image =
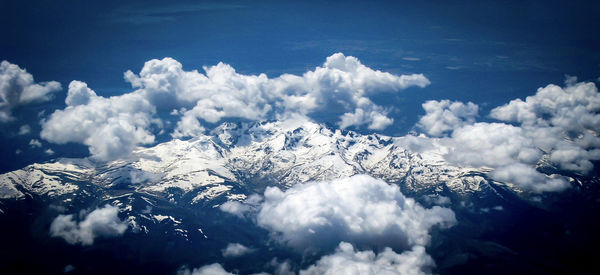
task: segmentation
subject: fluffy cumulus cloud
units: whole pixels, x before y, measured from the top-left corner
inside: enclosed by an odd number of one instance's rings
[[[222,255],[225,257],[237,257],[250,253],[254,252],[254,249],[245,246],[239,243],[229,243],[226,248],[222,250]]]
[[[147,95],[151,102],[160,100],[163,106],[173,108],[182,108],[183,117],[178,126],[174,136],[194,135],[203,130],[199,119],[209,122],[216,122],[226,117],[235,117],[255,120],[285,116],[291,113],[309,114],[319,111],[338,109],[343,113],[338,124],[342,127],[365,125],[372,129],[383,129],[394,121],[387,116],[387,111],[369,100],[368,95],[379,92],[394,92],[412,86],[426,87],[429,83],[428,79],[421,74],[405,75],[399,76],[365,67],[357,58],[337,53],[327,58],[323,66],[307,72],[301,76],[287,74],[271,79],[263,74],[257,76],[239,74],[231,66],[222,63],[209,67],[204,67],[205,74],[194,71],[184,71],[180,63],[172,59],[152,60],[145,64],[138,76],[129,70],[124,77],[141,93]]]
[[[328,255],[323,257],[313,265],[304,270],[300,271],[300,275],[325,274],[404,274],[408,275],[425,274],[435,265],[433,259],[427,254],[423,246],[414,246],[412,249],[399,254],[388,248],[377,254],[371,251],[356,251],[350,243],[341,242],[333,255]]]
[[[502,123],[477,123],[455,129],[448,141],[450,149],[445,156],[446,160],[452,163],[477,167],[487,167],[495,169],[490,175],[493,179],[514,184],[522,189],[536,192],[561,191],[569,187],[567,179],[556,175],[546,175],[536,170],[535,167],[545,153],[538,148],[526,129]]]
[[[478,112],[478,106],[470,101],[466,104],[459,102],[455,102],[447,100],[438,101],[432,100],[422,104],[423,109],[426,111],[426,115],[421,117],[417,125],[427,133],[432,136],[441,136],[446,133],[464,125],[472,124],[477,116]]]
[[[524,100],[516,99],[505,105],[492,109],[490,116],[503,122],[490,123],[476,122],[477,106],[471,103],[466,104],[444,100],[426,102],[423,106],[427,114],[421,118],[417,126],[429,135],[434,137],[445,136],[434,143],[423,137],[404,138],[408,147],[415,147],[420,150],[429,150],[433,147],[441,146],[441,151],[447,161],[458,165],[493,169],[489,176],[496,180],[514,184],[520,188],[538,193],[564,190],[570,186],[566,177],[541,173],[535,168],[540,164],[548,163],[563,171],[587,175],[594,169],[593,161],[600,160],[600,138],[597,133],[600,128],[600,95],[594,83],[578,82],[571,78],[566,83],[566,87],[551,85],[538,89],[536,94],[528,97]]]
[[[433,260],[424,250],[430,239],[429,230],[434,226],[445,228],[452,226],[456,223],[455,213],[447,208],[437,206],[427,209],[418,204],[415,200],[405,197],[396,185],[391,185],[366,175],[358,175],[350,177],[328,181],[311,182],[295,185],[284,191],[276,187],[270,187],[266,189],[263,197],[251,196],[244,201],[221,205],[221,210],[243,218],[251,214],[258,225],[268,230],[275,241],[303,252],[330,251],[337,247],[332,254],[326,255],[305,270],[301,270],[299,274],[423,274],[435,266]],[[229,244],[222,254],[237,254],[239,250],[246,254],[247,248],[243,245]],[[356,251],[354,247],[377,248],[378,254],[370,250]],[[223,268],[214,264],[203,268]],[[398,255],[393,249],[404,251]],[[288,264],[285,270],[290,271]],[[200,271],[194,268],[193,272]]]
[[[446,157],[450,162],[464,164],[477,167],[495,167],[509,165],[516,162],[522,162],[528,164],[536,164],[542,155],[542,151],[536,148],[531,139],[526,136],[522,128],[502,123],[477,123],[455,129],[451,136],[450,142],[452,146]]]
[[[239,217],[244,217],[248,213],[255,212],[260,205],[262,198],[260,195],[254,194],[248,197],[247,199],[242,202],[234,201],[228,201],[223,204],[219,206],[219,209],[224,212],[232,214]]]
[[[68,94],[65,101],[67,107],[63,110],[58,110],[51,114],[48,119],[42,122],[42,130],[40,134],[42,138],[50,142],[61,144],[70,142],[81,143],[89,146],[89,150],[93,157],[100,160],[110,160],[127,155],[139,144],[148,144],[154,142],[154,135],[148,130],[153,122],[152,116],[155,112],[155,107],[144,97],[137,93],[132,93],[108,98],[97,96],[95,92],[87,87],[85,83],[78,81],[72,81],[69,86]]]
[[[53,92],[61,90],[61,84],[55,81],[35,83],[33,76],[25,70],[14,64],[12,64],[7,61],[0,62],[0,123],[13,120],[12,111],[15,107],[35,102],[41,102],[51,100]]]
[[[434,142],[423,137],[419,138],[415,137],[411,139],[426,150],[430,150],[437,146],[441,147],[444,158],[448,163],[463,166],[492,169],[490,175],[492,179],[503,182],[512,184],[524,190],[532,191],[537,193],[555,191],[562,191],[570,186],[565,177],[554,175],[546,175],[536,170],[536,166],[546,153],[538,147],[527,129],[503,123],[487,123],[479,122],[455,127],[450,136],[442,138]],[[414,147],[418,147],[408,143],[408,147]]]
[[[403,274],[410,275],[431,274],[431,269],[435,267],[435,263],[431,256],[427,254],[424,247],[420,245],[415,245],[412,248],[401,253],[397,253],[388,247],[384,248],[381,252],[377,253],[370,250],[361,251],[357,251],[351,243],[341,241],[333,253],[322,257],[316,262],[305,269],[295,273],[291,268],[287,262],[278,264],[275,258],[272,264],[275,268],[275,274],[298,274],[302,275],[331,274]],[[224,269],[218,262],[198,268],[191,269],[184,267],[177,272],[178,275],[229,274],[233,274]]]
[[[285,191],[272,186],[264,192],[264,201],[256,217],[258,225],[269,230],[277,241],[295,248],[306,249],[318,246],[337,245],[341,240],[360,245],[370,245],[389,246],[403,249],[417,245],[425,245],[430,241],[429,230],[434,225],[445,227],[452,226],[456,221],[454,213],[451,209],[435,206],[430,209],[425,209],[413,200],[404,196],[397,187],[365,175],[358,175],[353,177],[327,181],[298,184]]]
[[[516,163],[511,165],[501,166],[490,173],[491,177],[496,180],[515,184],[523,189],[530,190],[537,193],[556,191],[560,191],[565,189],[569,186],[567,182],[563,177],[556,175],[552,175],[548,176],[537,171],[534,166],[522,164],[523,163]]]
[[[421,74],[395,75],[366,67],[357,58],[337,53],[327,58],[324,64],[300,76],[288,74],[269,79],[265,74],[255,75],[238,74],[231,66],[223,63],[203,68],[204,72],[183,70],[182,64],[171,58],[147,61],[138,75],[128,70],[124,77],[136,90],[127,94],[107,98],[99,96],[84,83],[79,81],[71,81],[66,101],[67,107],[63,110],[56,110],[42,125],[42,138],[55,143],[75,142],[88,145],[92,156],[100,160],[111,160],[129,153],[137,145],[152,143],[155,137],[150,129],[152,125],[161,126],[155,114],[159,112],[167,112],[180,117],[172,134],[173,137],[195,136],[205,131],[204,122],[214,123],[226,118],[241,118],[251,120],[278,119],[297,115],[328,114],[339,117],[338,125],[343,128],[354,126],[380,130],[392,124],[394,120],[386,115],[390,110],[372,102],[368,96],[381,92],[395,92],[412,86],[423,87],[429,85],[429,80]]]
[[[50,234],[55,237],[60,237],[71,244],[92,245],[97,237],[112,237],[122,235],[126,230],[128,226],[126,221],[121,221],[118,216],[118,207],[106,205],[104,207],[96,209],[85,216],[82,221],[77,222],[73,219],[73,215],[60,215],[55,218],[51,224],[50,229]]]
[[[368,124],[368,128],[374,130],[381,130],[385,128],[393,123],[393,119],[386,116],[387,112],[381,107],[373,104],[372,102],[365,98],[358,101],[357,108],[352,112],[344,113],[340,118],[340,122],[337,124],[342,128],[346,128],[353,125],[359,125]]]
[[[491,116],[497,119],[520,124],[523,129],[527,130],[530,137],[536,145],[543,150],[550,153],[550,160],[562,169],[583,174],[587,174],[592,171],[593,167],[592,161],[600,159],[600,138],[597,133],[600,128],[600,94],[594,82],[584,82],[576,83],[576,79],[570,78],[566,83],[566,87],[560,87],[556,85],[549,85],[539,89],[535,95],[527,97],[524,101],[520,99],[516,99],[505,105],[496,108],[491,111]]]

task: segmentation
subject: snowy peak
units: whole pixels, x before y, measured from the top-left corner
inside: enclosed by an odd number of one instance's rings
[[[39,195],[52,196],[74,192],[82,182],[90,183],[109,193],[113,190],[127,190],[151,194],[173,200],[187,198],[177,203],[209,201],[219,197],[228,198],[242,198],[251,193],[260,192],[267,186],[277,185],[286,188],[298,183],[320,180],[328,180],[360,174],[367,174],[401,186],[408,193],[438,192],[442,190],[451,190],[461,197],[481,190],[482,186],[490,184],[485,176],[485,171],[456,167],[443,162],[433,153],[419,154],[409,151],[400,139],[375,134],[363,135],[350,131],[331,130],[322,125],[297,119],[262,123],[224,123],[206,134],[187,140],[177,139],[148,148],[139,148],[128,159],[101,164],[94,164],[86,160],[60,160],[54,163],[35,164],[16,171],[0,175],[0,189],[2,198],[20,198],[27,192]]]

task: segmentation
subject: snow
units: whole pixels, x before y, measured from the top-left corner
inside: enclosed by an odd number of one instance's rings
[[[424,190],[433,190],[443,184],[458,194],[463,195],[481,191],[483,186],[491,184],[483,177],[490,170],[453,166],[444,161],[445,147],[441,144],[430,146],[418,152],[410,151],[410,140],[377,135],[362,135],[349,131],[332,131],[319,124],[296,119],[286,121],[249,124],[226,123],[214,129],[211,133],[188,140],[175,139],[149,148],[139,148],[128,158],[103,164],[94,164],[86,159],[61,159],[55,162],[31,165],[19,170],[0,175],[0,198],[4,199],[25,197],[23,190],[43,196],[57,196],[77,192],[81,183],[91,183],[108,190],[124,181],[129,181],[135,192],[169,199],[175,203],[168,190],[178,189],[185,193],[195,193],[192,203],[211,200],[225,195],[228,200],[244,200],[245,194],[231,194],[235,185],[245,186],[244,178],[259,180],[261,184],[288,187],[298,183],[317,180],[326,180],[359,174],[367,174],[391,183],[402,183],[416,192]],[[150,200],[142,196],[147,203],[154,206]]]
[[[181,222],[182,221],[178,220],[171,216],[164,215],[158,214],[153,215],[153,216],[156,221],[160,223],[165,220],[170,220],[175,224],[180,224]]]
[[[221,185],[217,185],[208,188],[204,191],[200,193],[195,197],[193,198],[192,203],[196,203],[202,200],[209,200],[214,199],[214,198],[219,196],[225,192],[229,191],[232,188],[229,186]]]

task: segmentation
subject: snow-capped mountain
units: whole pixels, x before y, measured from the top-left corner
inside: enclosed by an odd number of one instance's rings
[[[30,165],[22,169],[0,175],[0,197],[18,199],[30,194],[49,198],[72,194],[83,195],[89,193],[89,188],[108,197],[125,192],[140,193],[168,199],[178,196],[192,199],[187,200],[171,200],[174,204],[208,202],[217,198],[240,200],[252,193],[260,192],[267,186],[289,187],[297,183],[338,178],[359,174],[367,174],[390,183],[398,184],[408,194],[434,194],[447,190],[460,197],[475,193],[485,195],[502,186],[485,178],[486,170],[453,166],[445,162],[440,154],[435,152],[415,153],[404,147],[402,138],[396,138],[375,134],[363,135],[350,131],[331,130],[324,126],[311,122],[290,123],[290,121],[253,124],[225,122],[207,134],[187,140],[176,139],[148,148],[140,148],[126,160],[120,160],[107,163],[96,163],[87,159],[59,159],[54,162]]]
[[[53,162],[32,165],[0,175],[0,214],[3,221],[23,225],[15,228],[35,228],[36,232],[23,233],[25,238],[50,237],[51,225],[62,215],[79,213],[81,224],[96,211],[119,211],[115,221],[127,223],[127,244],[134,251],[155,251],[162,261],[173,253],[180,255],[161,271],[195,261],[214,261],[223,247],[229,243],[246,242],[270,251],[265,261],[280,255],[294,255],[278,246],[273,246],[269,233],[257,226],[254,218],[232,215],[221,208],[229,202],[251,207],[256,194],[263,195],[267,187],[275,186],[283,190],[293,189],[296,184],[314,181],[328,181],[359,174],[366,174],[400,187],[401,192],[426,207],[447,207],[456,213],[458,225],[442,234],[434,230],[431,234],[436,236],[430,246],[432,254],[442,271],[465,267],[463,258],[478,254],[482,262],[470,259],[468,267],[500,257],[522,257],[502,245],[513,241],[504,239],[498,244],[486,240],[495,240],[495,234],[511,227],[520,228],[525,223],[535,225],[553,221],[551,213],[561,212],[562,206],[546,212],[545,207],[552,204],[552,195],[530,193],[511,184],[494,181],[488,175],[492,169],[457,166],[446,162],[443,144],[415,150],[415,141],[423,137],[418,136],[390,137],[376,134],[364,135],[351,131],[332,130],[323,125],[303,120],[289,120],[274,122],[252,123],[224,123],[207,133],[188,140],[176,139],[147,148],[140,147],[128,158],[105,163],[88,158],[78,159],[58,159]],[[574,186],[597,186],[597,179],[591,178],[586,183],[575,176],[571,181]],[[539,161],[538,169],[556,172],[549,162]],[[71,249],[63,242],[51,237],[61,249]],[[544,243],[546,239],[541,235],[534,242]],[[104,240],[108,250],[113,249],[109,240]],[[528,230],[515,237],[531,235]],[[527,218],[522,220],[519,213],[527,213]],[[198,251],[206,252],[196,259]],[[259,270],[263,267],[248,265]],[[112,208],[102,207],[108,203]]]

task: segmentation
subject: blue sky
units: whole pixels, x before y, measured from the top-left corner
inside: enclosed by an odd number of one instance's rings
[[[374,95],[371,99],[376,103],[392,107],[390,115],[394,120],[393,125],[379,132],[391,135],[402,135],[409,131],[424,112],[419,105],[429,99],[446,99],[475,102],[480,106],[482,115],[512,99],[534,94],[537,88],[551,83],[562,84],[566,75],[577,76],[580,81],[595,81],[600,75],[600,40],[598,36],[600,4],[592,1],[430,1],[417,3],[405,1],[294,1],[65,1],[3,1],[0,5],[0,58],[27,70],[38,81],[59,81],[63,89],[55,94],[53,101],[16,109],[19,120],[2,125],[2,142],[13,145],[2,150],[3,170],[10,170],[31,162],[50,158],[70,150],[53,147],[57,154],[49,157],[41,152],[15,155],[14,147],[27,147],[30,140],[39,134],[38,112],[44,110],[48,113],[65,107],[64,101],[69,83],[73,80],[83,81],[100,96],[119,95],[132,91],[131,85],[123,80],[123,73],[128,70],[138,73],[146,61],[155,58],[172,57],[182,64],[184,70],[200,69],[222,62],[229,64],[239,73],[252,75],[264,73],[271,78],[287,73],[299,75],[321,65],[327,57],[337,52],[356,57],[367,67],[399,75],[404,74],[423,73],[432,83],[424,88],[409,88],[397,94]],[[31,135],[24,137],[13,134],[24,124],[32,125]]]

